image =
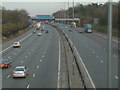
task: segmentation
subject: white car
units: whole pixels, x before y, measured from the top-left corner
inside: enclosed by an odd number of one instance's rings
[[[38,32],[38,36],[41,36],[43,34],[39,33]]]
[[[14,42],[13,47],[20,47],[22,45],[18,42]]]
[[[27,72],[28,68],[24,66],[18,66],[14,69],[13,74],[13,78],[18,77],[25,77],[25,79],[28,74]]]

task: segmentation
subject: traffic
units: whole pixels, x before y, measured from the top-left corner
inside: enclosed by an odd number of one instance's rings
[[[45,26],[41,24],[44,22],[40,23],[42,22],[35,22],[33,23],[34,25],[34,29],[33,27],[32,33],[37,35],[38,36],[42,36],[42,34],[43,32],[47,34],[48,32],[49,34],[49,30],[44,28],[46,27]],[[26,77],[28,74],[27,69],[29,69],[25,66],[16,66],[16,67],[13,71],[13,78],[18,77]],[[11,62],[11,61],[7,59],[3,59],[1,60],[0,61],[0,68],[5,69],[5,68],[9,68],[11,65],[12,67]],[[19,48],[23,46],[24,45],[17,41],[13,43],[12,47],[15,48]],[[71,23],[71,25],[72,28],[68,28],[70,27],[69,26],[65,28],[68,29],[71,33],[72,31],[72,29],[73,28],[75,28],[76,26],[75,22],[73,23]],[[84,30],[86,29],[82,28],[78,30],[78,33],[83,33],[86,31]],[[53,22],[50,23],[53,24]]]
[[[21,78],[22,77],[26,78],[28,75],[28,68],[26,66],[20,65],[22,66],[17,66],[14,68],[12,77],[15,79],[16,78]],[[49,32],[48,28],[46,31],[44,24],[42,27],[41,22],[37,22],[32,24],[34,24],[34,26],[32,32],[34,35],[36,32],[36,36],[42,36],[43,33],[49,33]],[[1,59],[0,62],[0,68],[4,70],[5,69],[9,68],[13,66],[12,63],[13,62],[8,59]],[[20,48],[24,45],[20,43],[22,42],[16,41],[11,45],[13,48],[13,49],[18,48]]]

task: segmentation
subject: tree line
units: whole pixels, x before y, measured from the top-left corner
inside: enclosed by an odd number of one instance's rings
[[[94,18],[97,18],[99,23],[98,24],[98,25],[94,25],[92,26],[96,26],[96,27],[94,27],[95,29],[102,29],[106,30],[107,26],[108,18],[108,3],[100,4],[96,3],[92,3],[87,5],[79,4],[75,5],[77,6],[71,7],[69,9],[65,10],[60,10],[54,13],[53,12],[53,16],[55,16],[57,18],[62,18],[60,17],[64,18],[62,17],[67,18],[68,16],[68,11],[69,13],[69,17],[72,18],[73,16],[73,7],[74,9],[74,14],[75,12],[74,17],[76,18],[80,18],[81,24],[82,27],[84,24],[89,24],[87,23],[92,24],[94,24]],[[113,28],[118,29],[118,27],[120,23],[118,19],[118,9],[120,6],[120,2],[115,2],[112,4],[113,6],[112,10],[113,9],[112,15],[113,21],[112,20]],[[98,26],[100,28],[97,28],[97,26]]]
[[[17,33],[22,30],[23,30],[28,27],[30,23],[28,21],[30,17],[28,15],[27,11],[22,9],[23,10],[6,10],[5,7],[2,7],[2,11],[1,9],[2,13],[2,35],[7,38],[8,37]]]

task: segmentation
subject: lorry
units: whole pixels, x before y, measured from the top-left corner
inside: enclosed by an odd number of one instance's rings
[[[92,33],[92,29],[91,31],[92,25],[90,24],[85,24],[84,27],[85,32],[90,33]]]
[[[36,22],[36,27],[35,25],[36,30],[40,30],[41,25],[39,21],[37,24]]]
[[[75,27],[74,28],[76,27],[76,23],[75,22],[71,22],[71,27]]]

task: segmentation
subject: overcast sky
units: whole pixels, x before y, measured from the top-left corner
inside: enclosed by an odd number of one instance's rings
[[[51,15],[52,13],[57,11],[63,8],[63,6],[66,10],[67,8],[67,3],[62,3],[65,2],[72,2],[73,0],[6,0],[2,0],[2,6],[3,6],[7,9],[12,9],[10,10],[19,9],[24,9],[28,11],[26,12],[28,12],[30,16],[34,16],[39,14],[40,15]],[[109,0],[74,0],[75,2],[75,4],[78,3],[86,4],[89,3],[104,3],[108,1]],[[111,1],[118,2],[118,0],[117,0],[113,0]],[[70,3],[70,6],[72,6],[72,3]],[[80,2],[81,1],[83,2]]]
[[[73,0],[0,0],[0,1],[5,2],[68,2],[68,1],[72,2]],[[74,0],[76,2],[106,2],[110,0],[108,0]],[[111,0],[114,2],[118,2],[118,0]]]

